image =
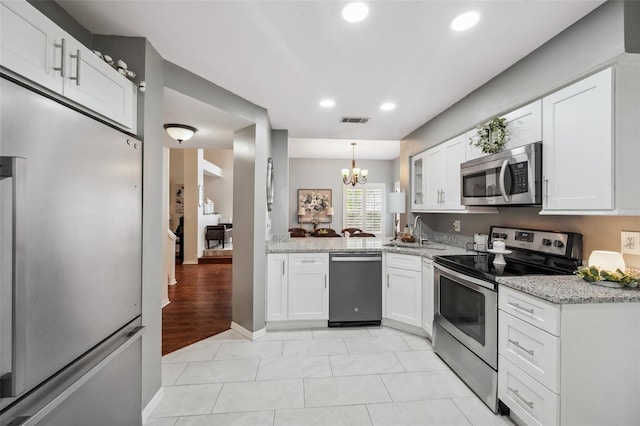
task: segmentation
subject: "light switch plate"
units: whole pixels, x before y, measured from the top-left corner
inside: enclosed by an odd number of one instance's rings
[[[621,252],[625,254],[629,254],[640,255],[640,232],[621,231]]]

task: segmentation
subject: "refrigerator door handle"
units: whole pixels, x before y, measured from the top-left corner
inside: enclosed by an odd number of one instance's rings
[[[9,317],[6,313],[10,312],[11,330],[11,341],[3,343],[1,357],[11,360],[5,363],[11,366],[11,370],[1,372],[0,383],[0,398],[16,397],[25,391],[26,329],[26,217],[26,159],[19,157],[0,156],[0,180],[12,179],[11,190],[11,246],[11,282],[1,284],[11,286],[4,294],[9,294],[7,305],[0,308],[3,318]],[[8,342],[10,350],[6,350]]]
[[[13,420],[10,424],[12,426],[34,426],[40,422],[50,413],[76,392],[82,386],[90,380],[105,367],[109,364],[139,338],[143,335],[146,330],[146,326],[137,326],[127,334],[127,340],[124,342],[67,388],[33,415],[20,417]]]

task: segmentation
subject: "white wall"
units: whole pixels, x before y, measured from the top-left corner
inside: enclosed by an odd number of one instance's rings
[[[332,204],[335,214],[332,219],[331,227],[339,233],[343,228],[343,193],[345,185],[342,181],[341,169],[351,167],[351,160],[289,158],[289,227],[305,227],[312,230],[311,224],[299,225],[297,213],[298,206],[297,195],[298,189],[332,189]],[[399,176],[394,176],[394,160],[360,160],[356,159],[357,167],[369,170],[368,183],[385,183],[385,193],[393,192],[393,182],[399,180]],[[385,223],[385,234],[389,236],[393,235],[393,216],[389,214]]]
[[[204,150],[204,159],[221,168],[223,173],[223,177],[215,177],[204,175],[204,196],[206,202],[207,197],[214,202],[214,211],[219,213],[222,218],[233,218],[233,150]]]

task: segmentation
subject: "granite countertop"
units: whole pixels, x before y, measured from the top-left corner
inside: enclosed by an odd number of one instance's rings
[[[424,245],[402,243],[397,247],[388,247],[384,245],[391,242],[390,237],[370,238],[362,238],[352,237],[348,238],[316,237],[309,237],[305,238],[292,238],[288,241],[280,242],[267,242],[266,253],[294,253],[317,252],[392,252],[410,255],[415,255],[430,258],[439,255],[448,255],[469,253],[465,249],[439,243],[429,242]]]
[[[555,304],[579,304],[602,303],[627,303],[640,302],[640,287],[632,288],[609,288],[588,283],[575,275],[555,276],[544,276],[536,275],[534,276],[504,277],[498,277],[496,281],[500,284]]]

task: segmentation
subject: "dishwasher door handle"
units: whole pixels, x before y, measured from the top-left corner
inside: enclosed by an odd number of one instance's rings
[[[333,262],[375,262],[380,261],[382,260],[381,256],[370,256],[366,257],[332,257],[331,260]]]

